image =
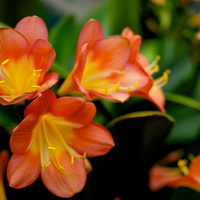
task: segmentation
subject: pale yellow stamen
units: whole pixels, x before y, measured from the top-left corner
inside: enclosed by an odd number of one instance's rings
[[[46,169],[51,163],[52,162],[47,162],[49,163],[43,163],[42,168]]]
[[[157,64],[161,57],[158,55],[157,55],[155,59],[147,68],[149,72],[151,75],[155,73],[159,72],[159,65]]]
[[[38,88],[39,90],[40,86],[38,85],[32,85],[31,88]]]
[[[1,64],[2,65],[4,65],[8,63],[9,61],[9,59],[4,60]]]
[[[158,78],[154,80],[154,88],[161,88],[165,85],[167,84],[168,80],[168,76],[170,72],[170,70],[166,70],[161,77]]]
[[[187,167],[188,161],[186,159],[182,160],[184,159],[180,159],[179,161],[178,159],[178,166],[183,174],[186,175],[187,174],[189,170],[188,165]]]
[[[134,84],[134,88],[136,88],[136,90],[139,86],[139,85],[138,81],[135,81]]]
[[[50,147],[46,147],[51,150],[56,150],[56,148],[51,146]]]
[[[6,82],[4,81],[6,80],[2,80],[1,82],[0,80],[0,85]]]

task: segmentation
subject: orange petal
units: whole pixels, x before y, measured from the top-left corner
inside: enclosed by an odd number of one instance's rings
[[[200,183],[191,178],[187,176],[178,176],[180,177],[175,177],[177,178],[172,179],[168,182],[168,186],[176,188],[176,187],[180,187],[182,186],[191,188],[199,192],[200,192]]]
[[[91,65],[89,66],[88,70],[93,70],[94,72],[115,70],[119,70],[119,71],[123,70],[129,59],[130,53],[130,44],[128,40],[120,36],[113,36],[105,38],[104,38],[98,41],[92,46],[91,51],[89,51],[89,55],[87,56],[91,59],[86,61]]]
[[[53,48],[47,41],[39,39],[40,40],[35,41],[35,42],[32,47],[29,56],[33,56],[35,66],[35,70],[40,69],[42,69],[41,74],[42,74],[41,78],[43,78],[44,74],[46,74],[46,73],[49,69],[53,63],[55,59],[55,52]]]
[[[30,100],[38,96],[41,96],[41,92],[42,93],[50,88],[55,84],[58,82],[59,74],[55,72],[51,72],[51,73],[46,74],[43,79],[39,89],[37,90],[33,93],[29,95],[29,96],[25,99]]]
[[[103,155],[109,152],[114,145],[114,142],[112,137],[108,130],[104,127],[99,124],[93,122],[83,127],[78,129],[74,129],[74,137],[67,138],[67,134],[66,137],[66,139],[71,147],[72,147],[78,152],[82,154],[85,152],[87,155],[88,156],[96,156]]]
[[[131,46],[131,54],[130,63],[134,62],[135,59],[140,49],[141,41],[142,39],[140,35],[135,35],[131,29],[127,27],[125,28],[124,28],[122,32],[122,36],[126,37],[130,42]]]
[[[86,172],[84,160],[85,159],[81,158],[75,157],[75,160],[73,164],[69,163],[71,158],[68,152],[62,152],[59,156],[59,158],[58,158],[63,169],[65,169],[64,173],[63,173],[54,166],[52,162],[47,168],[42,170],[41,177],[44,184],[47,188],[49,190],[54,194],[60,197],[64,198],[68,198],[81,191],[83,188],[85,184],[86,180]],[[70,175],[65,175],[68,174]]]
[[[15,30],[19,31],[29,42],[30,46],[32,46],[34,42],[38,39],[42,39],[47,41],[48,39],[48,33],[47,28],[43,20],[40,18],[36,16],[31,16],[33,17],[26,17],[19,21],[15,28]]]
[[[56,97],[54,93],[50,90],[45,90],[47,91],[43,92],[41,96],[31,102],[26,108],[24,112],[25,117],[26,116],[30,113],[38,113],[42,115],[47,113],[50,106],[56,99]]]
[[[37,179],[39,175],[41,170],[40,159],[39,154],[33,153],[30,151],[29,150],[26,154],[22,155],[13,154],[8,164],[7,172],[7,176],[9,183],[10,186],[14,188],[19,189],[27,186],[31,184]]]
[[[21,58],[26,55],[30,48],[28,42],[21,34],[14,30],[10,28],[1,28],[0,31],[0,50],[1,48],[0,55],[0,63],[8,59],[11,59],[16,60]]]
[[[84,25],[80,33],[78,41],[76,56],[76,60],[75,64],[79,59],[79,57],[81,50],[83,46],[84,45],[88,43],[88,49],[90,49],[93,44],[97,41],[102,38],[103,34],[103,31],[101,25],[97,20],[91,19]]]
[[[87,44],[85,44],[81,49],[80,54],[79,52],[79,57],[77,62],[73,69],[64,81],[61,86],[58,90],[58,94],[61,96],[69,93],[69,94],[74,92],[75,91],[77,93],[79,91],[83,93],[83,94],[87,93],[87,92],[80,84],[83,73],[85,66],[87,50]]]
[[[96,113],[96,109],[93,103],[89,102],[86,102],[83,98],[79,97],[61,97],[54,101],[54,102],[50,108],[49,111],[51,113],[55,116],[59,117],[63,117],[66,121],[83,125],[87,124],[92,121],[92,120]]]
[[[32,138],[32,134],[33,130],[37,124],[40,116],[36,113],[32,113],[27,116],[23,120],[13,131],[11,136],[10,143],[11,150],[13,153],[22,154],[23,154],[28,151],[29,146]]]
[[[200,183],[200,173],[199,169],[200,163],[200,156],[197,156],[192,162],[190,165],[189,169],[189,173],[188,175],[192,178],[199,181],[199,185]]]
[[[9,154],[7,150],[2,150],[0,153],[0,198],[1,200],[5,200],[7,199],[6,196],[4,185],[4,173],[7,166],[7,165],[9,158]]]

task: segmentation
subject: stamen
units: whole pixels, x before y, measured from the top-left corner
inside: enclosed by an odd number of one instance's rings
[[[43,163],[42,168],[46,169],[51,163],[52,162],[47,162],[49,163]]]
[[[2,65],[4,65],[8,63],[9,61],[9,59],[4,60],[1,64]]]
[[[147,68],[147,69],[151,75],[155,73],[159,72],[159,65],[157,64],[158,62],[161,58],[158,54],[155,59]]]
[[[32,85],[31,88],[40,88],[40,86],[36,85]]]
[[[127,87],[126,90],[127,93],[129,93],[131,88],[129,87]]]
[[[50,149],[48,150],[56,150],[56,148],[51,146],[46,148]]]
[[[193,154],[189,153],[191,154],[188,154],[188,159],[192,162],[194,159],[195,158]]]
[[[119,82],[114,86],[113,91],[114,92],[115,92],[120,89],[120,83]]]
[[[189,170],[187,165],[188,161],[186,159],[182,160],[184,159],[180,159],[178,162],[178,166],[182,172],[182,173],[186,175],[187,174]]]
[[[135,81],[134,84],[134,88],[136,88],[136,90],[139,86],[139,85],[138,81]]]
[[[170,72],[170,70],[166,70],[161,77],[158,78],[154,80],[154,87],[157,88],[161,88],[165,85],[167,84],[168,80],[168,76]]]
[[[66,169],[64,167],[60,166],[59,167],[61,171],[66,171]]]
[[[0,80],[0,85],[6,82],[4,81],[6,80],[2,80],[1,82]]]

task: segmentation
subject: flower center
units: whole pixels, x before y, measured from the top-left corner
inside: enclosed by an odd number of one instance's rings
[[[83,87],[89,90],[94,90],[99,93],[106,95],[108,95],[111,93],[117,92],[118,91],[122,91],[127,93],[138,88],[138,81],[134,81],[133,85],[127,87],[121,86],[120,81],[121,80],[126,77],[126,75],[124,71],[110,70],[111,71],[107,71],[100,73],[99,73],[89,76],[88,75],[83,76],[81,83]]]
[[[39,89],[41,87],[37,84],[39,83],[39,79],[41,75],[42,69],[39,69],[35,70],[34,66],[34,62],[32,58],[25,58],[15,61],[8,59],[4,60],[0,65],[0,96],[3,97],[8,97],[12,99],[16,98],[24,93],[30,93],[35,91]]]
[[[185,175],[189,172],[188,165],[187,167],[188,161],[185,159],[182,159],[178,160],[178,166],[182,173]]]
[[[35,136],[36,139],[37,137],[37,143],[34,148],[38,149],[38,145],[39,147],[41,163],[42,168],[46,169],[50,164],[52,164],[61,172],[69,176],[71,176],[71,174],[67,173],[65,168],[61,165],[59,158],[60,153],[64,151],[68,153],[69,154],[71,158],[70,162],[72,165],[75,161],[75,157],[86,158],[86,152],[82,155],[78,155],[74,153],[74,152],[68,144],[67,145],[66,139],[62,133],[63,129],[65,136],[67,133],[67,137],[73,137],[72,129],[70,128],[69,124],[71,124],[71,127],[78,127],[79,125],[66,122],[63,118],[59,117],[56,117],[48,113],[48,114],[41,116],[39,122],[34,130]]]

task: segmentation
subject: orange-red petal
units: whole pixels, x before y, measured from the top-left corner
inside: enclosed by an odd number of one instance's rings
[[[50,90],[47,90],[40,95],[42,96],[40,96],[36,99],[31,102],[26,108],[24,112],[25,116],[26,116],[30,113],[38,113],[42,115],[47,113],[50,106],[56,99],[56,97],[54,93]]]
[[[16,60],[21,58],[26,55],[30,48],[29,45],[28,41],[18,32],[13,29],[9,28],[0,28],[0,50],[1,48],[0,55],[0,63],[8,59],[11,59]]]
[[[32,46],[34,42],[38,39],[42,39],[47,41],[48,39],[48,31],[45,22],[40,18],[36,16],[31,16],[33,17],[26,17],[19,21],[15,28],[15,30],[19,31],[29,42],[30,46]]]
[[[114,145],[114,142],[112,137],[108,130],[104,127],[99,124],[93,122],[83,127],[78,129],[74,129],[73,133],[74,135],[74,137],[67,138],[67,134],[66,137],[66,139],[69,145],[78,152],[82,154],[85,152],[87,155],[88,156],[98,156],[103,155],[109,152]]]
[[[91,50],[88,55],[89,59],[87,61],[89,65],[88,70],[93,70],[98,72],[99,73],[102,71],[119,70],[119,71],[123,70],[129,59],[130,53],[130,45],[128,40],[127,39],[120,36],[112,36],[110,37],[104,38],[98,41],[92,46]]]
[[[81,125],[83,125],[87,124],[91,122],[96,113],[96,109],[93,103],[89,102],[86,102],[83,98],[79,97],[61,97],[54,101],[49,110],[49,112],[55,116],[59,117],[63,117],[66,121],[73,123],[77,123]]]
[[[134,35],[133,31],[129,28],[128,27],[124,28],[122,32],[122,36],[126,37],[130,42],[132,48],[131,49],[131,54],[130,63],[133,63],[140,49],[141,41],[142,39],[140,35]]]
[[[50,164],[47,168],[42,170],[41,177],[44,184],[47,188],[49,190],[54,194],[60,197],[64,198],[68,198],[72,196],[76,193],[80,192],[83,188],[85,184],[86,180],[86,170],[84,160],[83,158],[75,157],[74,163],[72,165],[70,161],[71,158],[68,152],[61,152],[61,153],[58,158],[62,167],[66,169],[63,173],[59,170],[52,164]]]
[[[30,143],[32,139],[32,136],[33,130],[37,124],[39,120],[40,115],[39,117],[38,113],[32,113],[27,116],[23,120],[18,126],[16,126],[12,133],[10,141],[10,147],[12,152],[15,153],[19,154],[23,154],[29,150]]]
[[[80,33],[78,40],[77,50],[76,55],[76,63],[79,59],[79,56],[83,45],[88,44],[88,49],[90,49],[93,44],[97,41],[102,38],[103,34],[103,31],[101,25],[97,20],[91,19],[84,25]]]
[[[7,171],[7,176],[9,183],[10,186],[14,188],[19,189],[27,186],[31,184],[37,179],[39,175],[41,170],[40,159],[39,154],[34,153],[30,151],[29,150],[26,154],[22,155],[13,154],[8,164]]]
[[[33,57],[35,66],[35,70],[40,69],[42,69],[41,74],[41,79],[42,79],[44,75],[49,69],[53,63],[55,59],[55,52],[52,46],[48,42],[44,40],[39,39],[37,40],[36,40],[31,49],[29,55]]]

